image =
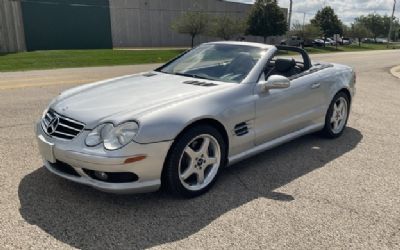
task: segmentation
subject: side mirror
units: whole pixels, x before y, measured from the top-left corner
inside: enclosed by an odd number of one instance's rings
[[[290,86],[290,80],[286,77],[279,75],[271,75],[268,79],[267,81],[263,81],[260,83],[262,87],[263,90],[266,91],[272,89],[282,89],[289,88]]]

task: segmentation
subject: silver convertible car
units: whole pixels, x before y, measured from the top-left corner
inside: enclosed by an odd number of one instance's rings
[[[93,187],[106,192],[121,193],[152,192],[164,185],[171,193],[186,197],[194,197],[207,191],[215,182],[221,168],[308,133],[318,132],[332,139],[342,134],[346,126],[355,89],[355,73],[350,67],[331,63],[312,63],[307,53],[300,48],[240,42],[213,42],[203,44],[190,50],[151,72],[125,76],[73,88],[62,93],[50,103],[36,127],[36,131],[40,152],[44,160],[44,166],[53,173],[66,179]]]

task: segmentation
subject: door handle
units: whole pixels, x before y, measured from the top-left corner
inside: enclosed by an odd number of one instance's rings
[[[320,87],[321,85],[321,83],[313,83],[311,86],[312,89],[315,89]]]

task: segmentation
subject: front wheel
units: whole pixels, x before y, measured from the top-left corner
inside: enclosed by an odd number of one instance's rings
[[[348,96],[344,92],[339,92],[333,99],[326,115],[325,122],[325,126],[321,133],[328,138],[336,138],[341,136],[346,127],[349,115],[350,105],[350,101]]]
[[[226,146],[223,138],[216,128],[205,125],[190,128],[179,136],[171,148],[165,165],[164,174],[164,180],[167,188],[174,194],[188,198],[197,196],[207,192],[216,181],[219,171],[225,161],[226,153]]]

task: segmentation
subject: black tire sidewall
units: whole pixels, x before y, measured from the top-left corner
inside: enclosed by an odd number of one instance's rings
[[[207,125],[199,125],[188,129],[182,133],[177,138],[173,144],[170,149],[164,166],[163,177],[163,182],[165,182],[165,186],[171,194],[179,196],[189,198],[195,197],[202,194],[206,192],[213,186],[217,179],[219,175],[220,170],[225,164],[227,151],[226,144],[223,137],[217,129],[211,126]],[[179,163],[183,152],[188,143],[196,137],[202,134],[207,134],[213,136],[218,142],[220,147],[221,153],[221,161],[216,175],[210,184],[200,190],[196,191],[189,190],[184,187],[180,180],[179,175]]]

